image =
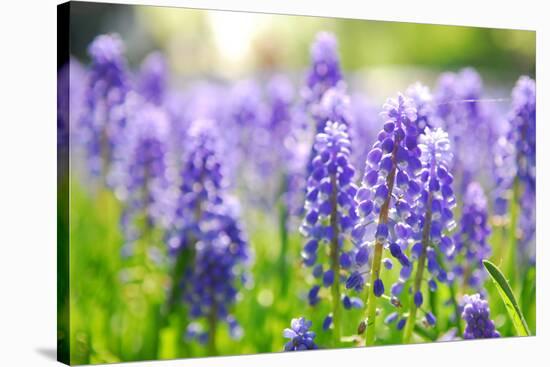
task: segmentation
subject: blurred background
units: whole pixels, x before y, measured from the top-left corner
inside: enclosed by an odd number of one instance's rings
[[[355,81],[363,85],[357,86],[371,96],[384,98],[418,80],[430,86],[441,71],[454,71],[467,66],[476,68],[488,84],[497,84],[505,89],[511,87],[519,74],[535,76],[535,31],[527,31],[345,19],[293,16],[146,6],[127,6],[112,4],[77,3],[72,9],[71,53],[84,63],[88,62],[86,48],[97,34],[115,32],[120,34],[127,46],[127,55],[131,67],[136,67],[151,50],[162,49],[166,54],[173,74],[183,78],[217,77],[227,79],[237,79],[247,75],[291,69],[301,73],[309,63],[309,46],[315,34],[320,30],[332,31],[338,39],[342,66],[347,75],[355,74]]]

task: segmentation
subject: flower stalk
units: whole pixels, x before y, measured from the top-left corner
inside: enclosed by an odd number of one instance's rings
[[[331,207],[331,212],[330,223],[333,233],[330,246],[330,256],[331,268],[334,275],[334,279],[331,290],[332,297],[334,332],[334,342],[336,346],[340,342],[341,334],[341,330],[340,283],[339,243],[338,207],[337,198],[337,191],[338,189],[336,181],[336,176],[332,173],[330,180],[332,190],[330,199]]]
[[[378,279],[380,279],[381,263],[383,248],[383,243],[377,240],[374,247],[374,255],[372,259],[371,268],[372,269],[370,282],[371,286],[367,288],[367,307],[366,318],[367,321],[365,345],[373,345],[375,340],[376,312],[377,297],[374,293],[374,282]],[[392,168],[387,178],[388,194],[381,208],[379,218],[379,223],[387,225],[389,212],[389,207],[392,195],[393,188],[395,180],[396,170],[395,156],[398,145],[397,140],[392,153]]]
[[[404,343],[409,343],[412,336],[412,334],[416,321],[416,315],[418,307],[415,295],[419,294],[421,287],[424,274],[424,270],[427,257],[427,250],[429,245],[432,216],[431,210],[433,198],[433,193],[430,191],[428,198],[427,211],[424,219],[425,223],[422,235],[422,248],[420,256],[419,256],[417,268],[414,280],[413,291],[413,296],[410,301],[409,315],[406,322],[403,340]]]

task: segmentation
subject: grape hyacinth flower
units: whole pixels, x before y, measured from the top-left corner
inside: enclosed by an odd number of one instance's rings
[[[338,44],[336,38],[331,33],[323,32],[319,32],[311,47],[311,65],[306,78],[306,84],[301,92],[304,103],[303,109],[314,121],[313,134],[322,133],[328,121],[338,122],[348,124],[351,117],[349,110],[349,98],[345,95],[346,85],[342,78],[338,53]],[[307,167],[307,174],[310,174],[312,169],[311,164],[315,153],[314,149],[311,149]]]
[[[471,295],[465,295],[463,299],[464,306],[463,307],[462,317],[466,323],[466,327],[464,330],[464,339],[496,338],[500,337],[500,333],[495,328],[494,322],[490,318],[490,311],[488,302],[481,298],[479,294],[475,294]]]
[[[534,240],[536,217],[536,117],[536,82],[528,77],[521,77],[517,82],[512,92],[512,109],[510,117],[511,128],[507,139],[514,145],[516,166],[516,177],[512,189],[514,199],[520,206],[519,222],[516,229],[515,223],[511,223],[514,232],[512,236],[519,239],[519,259],[524,263],[533,259],[535,251]]]
[[[349,254],[344,251],[344,239],[350,232],[356,220],[355,204],[353,198],[357,189],[353,182],[355,171],[349,161],[351,144],[346,126],[340,123],[328,121],[326,125],[324,132],[317,134],[314,147],[316,154],[312,162],[312,173],[308,179],[305,208],[305,218],[300,229],[302,234],[308,238],[302,253],[305,266],[314,267],[314,275],[321,275],[323,285],[331,288],[334,331],[334,338],[338,342],[340,337],[341,317],[340,311],[341,307],[340,270],[350,265]],[[327,260],[329,264],[327,270],[318,267]],[[317,290],[309,302],[317,300]],[[325,243],[328,247],[328,255],[325,247]],[[322,274],[316,274],[320,269]]]
[[[452,209],[457,205],[452,186],[453,177],[449,170],[453,156],[448,134],[440,128],[433,130],[427,127],[423,134],[419,136],[419,146],[421,153],[422,170],[419,175],[420,194],[414,203],[414,210],[416,214],[416,222],[413,226],[413,239],[417,241],[411,250],[411,259],[416,265],[416,272],[413,280],[412,297],[409,308],[409,314],[406,324],[403,339],[406,344],[410,341],[416,320],[417,310],[422,306],[424,299],[422,289],[426,266],[430,277],[427,285],[432,289],[437,285],[436,281],[447,282],[448,276],[437,260],[437,251],[449,255],[453,253],[453,241],[445,232],[454,229],[455,225]]]
[[[69,140],[80,141],[79,134],[79,129],[75,128],[80,120],[83,109],[87,78],[87,71],[76,59],[71,58],[68,63],[64,65],[58,70],[57,77],[57,147],[62,156],[70,152],[64,150],[69,149]],[[77,148],[78,144],[74,144],[71,149]],[[61,163],[58,168],[64,168]]]
[[[256,157],[261,157],[261,151],[263,139],[257,138],[257,134],[262,131],[267,122],[268,110],[263,100],[260,85],[254,79],[238,81],[230,90],[228,100],[226,122],[230,128],[225,130],[224,140],[228,143],[223,153],[225,158],[224,163],[232,177],[228,177],[231,183],[240,184],[253,193],[247,199],[254,200],[262,197],[263,192],[253,192],[260,187],[261,175],[257,168],[258,163]],[[246,158],[253,157],[253,159]]]
[[[416,125],[422,133],[426,127],[433,129],[436,121],[435,109],[433,101],[433,97],[428,87],[418,82],[416,82],[407,88],[406,95],[414,101],[417,111],[417,118]]]
[[[266,98],[267,118],[263,120],[261,125],[256,126],[253,138],[256,148],[254,152],[255,171],[261,182],[262,192],[269,207],[273,206],[275,201],[284,193],[288,187],[285,181],[289,166],[293,161],[296,154],[295,150],[297,143],[295,133],[293,104],[294,100],[294,89],[290,80],[281,74],[273,77],[269,80],[266,90]],[[300,187],[291,189],[304,189]]]
[[[170,184],[168,175],[169,155],[167,140],[169,133],[169,121],[163,110],[149,104],[144,104],[129,121],[129,125],[126,131],[128,138],[127,142],[120,147],[125,158],[114,170],[122,172],[123,187],[118,188],[118,194],[123,199],[125,206],[121,221],[126,243],[123,250],[126,255],[133,253],[135,242],[148,235],[154,227],[166,227],[169,206],[166,201],[166,193]]]
[[[306,81],[306,85],[301,95],[305,101],[307,106],[318,103],[322,98],[324,94],[328,89],[336,86],[342,83],[342,75],[338,53],[338,42],[333,34],[326,32],[321,32],[317,34],[310,51],[311,59],[311,66],[307,74]],[[323,126],[319,127],[322,131]]]
[[[188,246],[192,246],[201,236],[201,224],[208,222],[209,218],[216,210],[217,206],[222,203],[222,194],[227,190],[227,185],[220,156],[221,152],[216,123],[211,120],[196,120],[191,124],[188,134],[188,145],[186,151],[183,155],[179,178],[179,192],[173,220],[174,225],[167,241],[170,253],[177,254]]]
[[[366,282],[366,275],[370,270],[370,286],[367,294],[366,335],[366,345],[373,345],[375,336],[376,299],[384,293],[385,288],[381,278],[382,253],[384,248],[389,248],[392,255],[403,266],[402,275],[409,269],[409,260],[403,251],[407,246],[410,229],[407,221],[395,222],[400,218],[406,219],[413,214],[407,200],[420,194],[420,186],[415,180],[421,165],[419,158],[419,150],[417,145],[418,131],[415,125],[417,116],[413,101],[400,93],[396,99],[389,99],[384,106],[386,121],[367,157],[362,184],[356,194],[357,210],[360,220],[354,229],[352,235],[356,250],[355,260],[357,264],[347,281],[347,287],[361,290]]]
[[[483,82],[479,74],[473,68],[465,68],[456,73],[445,73],[441,75],[434,93],[435,113],[438,121],[437,126],[441,127],[449,134],[454,158],[450,170],[454,173],[457,192],[463,195],[469,183],[482,173],[491,169],[491,164],[486,164],[492,160],[492,145],[487,143],[492,141],[493,119],[493,111],[483,99]]]
[[[185,270],[182,282],[183,286],[184,302],[188,305],[190,317],[194,319],[204,318],[208,329],[197,339],[208,340],[209,352],[214,355],[217,353],[216,340],[216,334],[220,322],[224,322],[228,325],[231,338],[239,339],[243,332],[236,319],[230,314],[230,309],[237,300],[239,285],[246,282],[246,276],[243,272],[249,258],[248,241],[239,219],[239,209],[237,201],[227,197],[216,207],[216,211],[210,214],[204,223],[200,223],[201,229],[199,239],[194,245],[194,262]]]
[[[160,105],[163,104],[167,87],[168,75],[168,69],[166,60],[162,53],[158,52],[153,52],[146,57],[142,63],[138,81],[138,91],[143,97],[147,101],[156,105]]]
[[[317,122],[322,124],[323,129],[326,121],[338,122],[346,125],[349,129],[352,124],[353,126],[353,116],[350,97],[347,95],[345,85],[340,84],[336,87],[327,89],[323,95],[314,113],[314,116]]]
[[[377,108],[371,103],[367,97],[359,93],[355,93],[350,97],[351,103],[351,124],[349,128],[351,141],[355,143],[352,152],[352,163],[358,170],[363,168],[371,146],[375,142],[382,123]]]
[[[172,147],[177,157],[182,158],[185,152],[185,144],[181,144],[182,141],[187,141],[190,128],[194,121],[201,120],[223,121],[224,114],[223,108],[225,105],[223,98],[226,88],[220,86],[209,82],[200,82],[193,84],[183,91],[167,91],[165,94],[165,101],[163,104],[170,118],[172,133],[170,138]]]
[[[281,248],[279,258],[279,268],[282,274],[288,272],[289,232],[295,232],[299,225],[304,202],[306,175],[306,166],[311,144],[308,139],[309,135],[302,123],[300,111],[295,104],[295,89],[290,79],[282,74],[277,74],[270,79],[266,88],[266,100],[269,112],[266,125],[256,130],[255,139],[259,148],[256,157],[258,169],[262,180],[260,186],[269,208],[276,207],[281,241]],[[281,281],[281,294],[286,296],[288,289],[288,282]]]
[[[85,93],[85,104],[80,123],[82,130],[81,138],[82,138],[90,171],[93,176],[102,176],[106,181],[109,171],[109,167],[113,159],[115,147],[120,143],[126,122],[125,118],[118,113],[117,108],[123,104],[130,89],[130,84],[124,52],[124,46],[118,35],[101,35],[95,38],[87,49],[92,61],[88,75],[87,87]]]
[[[217,126],[213,121],[197,120],[191,125],[189,133],[189,145],[181,171],[181,181],[178,200],[174,218],[175,225],[168,239],[169,251],[177,257],[176,263],[183,262],[178,268],[183,268],[181,283],[175,284],[170,299],[177,299],[180,284],[185,304],[188,306],[190,317],[194,319],[205,318],[208,330],[200,333],[192,333],[199,340],[208,341],[211,353],[216,354],[216,332],[219,321],[224,321],[229,325],[231,334],[237,336],[243,333],[228,309],[234,304],[237,298],[237,284],[247,279],[241,274],[249,258],[248,242],[239,220],[239,204],[227,193],[220,156],[220,148],[216,134]],[[175,274],[173,279],[177,279],[181,274]]]
[[[454,278],[461,279],[464,286],[468,286],[480,292],[483,290],[483,283],[486,277],[486,273],[482,261],[490,256],[491,250],[488,240],[491,230],[488,221],[488,216],[487,199],[480,184],[476,181],[469,184],[463,199],[463,207],[458,231],[454,238],[455,249],[450,260],[454,265],[452,269]]]
[[[287,339],[291,339],[284,345],[284,351],[292,351],[311,350],[318,349],[318,346],[316,345],[314,340],[316,336],[314,332],[309,330],[311,328],[312,322],[302,317],[298,318],[291,319],[291,328],[286,328],[283,332],[283,336]]]

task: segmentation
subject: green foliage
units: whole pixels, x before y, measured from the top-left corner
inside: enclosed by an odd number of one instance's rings
[[[489,261],[484,259],[483,264],[491,276],[499,293],[501,298],[505,305],[509,315],[519,336],[526,336],[530,335],[530,332],[522,312],[517,302],[510,286],[508,282],[498,267]]]

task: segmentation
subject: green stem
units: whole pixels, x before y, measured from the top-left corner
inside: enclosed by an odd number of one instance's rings
[[[449,282],[448,285],[450,296],[454,309],[456,327],[459,335],[462,335],[461,315],[459,305],[457,300],[456,283],[454,282]],[[438,262],[445,272],[447,272],[447,270],[443,264],[444,262],[443,258],[443,254],[438,250],[437,255]],[[415,332],[417,329],[415,327]]]
[[[421,288],[423,276],[427,255],[427,251],[429,243],[429,239],[431,223],[431,209],[433,197],[433,193],[430,192],[428,197],[427,206],[427,210],[425,215],[424,226],[422,236],[422,249],[418,261],[414,282],[412,296],[410,302],[409,315],[406,324],[403,339],[403,343],[409,343],[412,336],[412,334],[416,321],[417,307],[414,300],[414,296]]]
[[[287,184],[286,175],[282,178],[281,191],[279,202],[279,228],[281,239],[281,248],[279,258],[279,265],[280,273],[284,280],[280,282],[281,288],[281,294],[283,297],[287,295],[288,289],[287,264],[288,242],[289,242],[287,225],[288,219],[288,209],[284,201],[283,195],[287,189]]]
[[[331,211],[330,224],[333,231],[333,235],[331,241],[330,249],[331,269],[334,275],[334,280],[331,288],[333,308],[334,342],[335,347],[340,343],[341,333],[341,322],[340,305],[341,301],[340,290],[340,274],[339,251],[339,235],[338,214],[337,191],[336,175],[331,175],[331,184],[332,188],[331,197]]]
[[[513,184],[512,193],[512,199],[510,203],[510,222],[508,232],[509,240],[508,259],[507,268],[510,279],[510,282],[513,289],[517,284],[518,273],[517,270],[517,231],[519,212],[519,205],[518,201],[519,197],[519,181],[517,177],[516,177]]]
[[[208,319],[209,328],[208,337],[208,344],[209,356],[216,356],[217,354],[216,336],[218,320],[217,315],[217,306],[214,300]]]
[[[376,300],[377,298],[374,294],[374,286],[368,287],[367,306],[367,315],[366,340],[365,342],[367,346],[374,344],[375,336],[375,328],[376,306]],[[375,245],[374,256],[373,255],[371,278],[370,284],[373,285],[375,280],[378,278],[380,273],[382,252],[383,248],[383,244],[377,241]]]
[[[366,328],[366,337],[365,342],[366,346],[373,345],[375,340],[376,320],[376,308],[377,298],[374,293],[374,283],[376,279],[380,278],[382,253],[383,251],[383,243],[376,240],[374,251],[374,255],[371,264],[371,277],[370,281],[371,287],[368,287],[366,301],[367,301]],[[388,220],[390,200],[391,201],[397,166],[395,157],[397,152],[398,142],[396,141],[392,155],[392,168],[387,178],[388,194],[384,202],[381,207],[378,224],[387,224]]]
[[[456,296],[455,284],[456,283],[452,282],[448,284],[448,285],[454,309],[456,326],[457,327],[458,335],[462,335],[463,334],[461,321],[461,315],[459,305]]]
[[[438,302],[438,294],[437,290],[433,291],[429,289],[429,294],[430,308],[431,312],[432,312],[436,319],[436,323],[433,327],[437,333],[438,330],[438,323],[437,321],[439,320],[438,313],[438,306],[437,308]]]

